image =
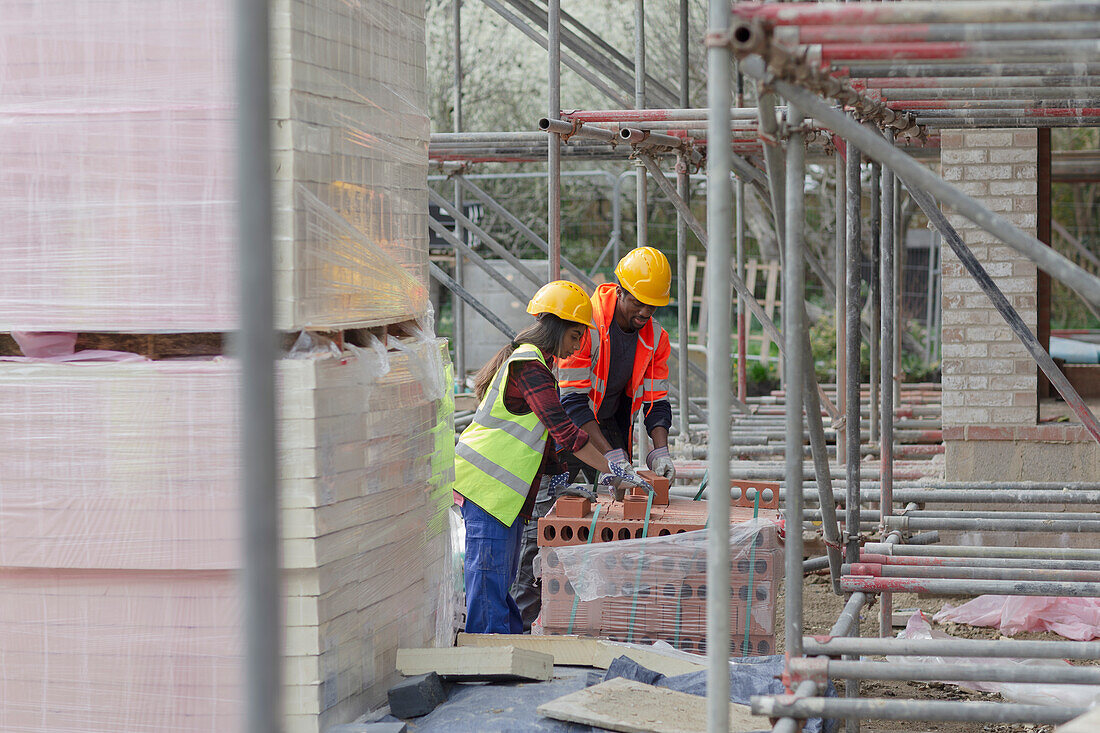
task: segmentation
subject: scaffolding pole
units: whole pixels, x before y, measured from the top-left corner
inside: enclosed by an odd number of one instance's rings
[[[559,134],[550,133],[547,150],[548,185],[548,267],[547,282],[556,280],[560,277],[561,261],[561,143]],[[561,63],[560,32],[560,0],[548,0],[547,33],[549,64],[547,117],[551,119],[559,118],[561,107]]]
[[[802,476],[803,468],[802,445],[803,425],[802,411],[805,350],[804,339],[806,324],[804,303],[805,279],[803,249],[805,152],[799,127],[803,120],[802,112],[792,104],[787,110],[791,126],[787,142],[785,207],[786,261],[783,270],[783,299],[786,357],[784,364],[786,379],[786,482],[789,489],[784,511],[788,527],[802,526]],[[800,640],[803,612],[801,592],[790,592],[785,595],[785,625],[786,651],[788,658],[802,655]],[[786,588],[800,587],[802,575],[802,533],[795,531],[787,534],[785,553]]]
[[[715,264],[730,262],[733,237],[730,176],[732,161],[730,123],[732,55],[728,44],[713,41],[727,34],[731,19],[727,0],[709,0],[707,47],[708,139],[711,146],[707,160],[708,203],[707,210],[707,230],[714,239],[708,255]],[[716,490],[708,498],[707,586],[715,591],[707,595],[707,731],[726,731],[729,726],[729,671],[728,654],[730,634],[729,600],[729,492]],[[707,359],[708,426],[711,438],[708,468],[712,486],[729,486],[730,475],[729,458],[730,365],[728,357]],[[708,346],[711,353],[725,357],[730,351],[730,305],[727,298],[731,280],[730,267],[714,266],[706,268],[708,306]]]
[[[282,730],[282,623],[281,619],[279,505],[277,473],[276,398],[275,364],[277,349],[274,321],[274,264],[272,252],[271,123],[269,8],[265,0],[238,0],[235,7],[237,124],[238,280],[241,314],[235,341],[243,378],[240,391],[241,429],[240,441],[243,556],[244,562],[241,584],[244,623],[244,725],[249,733],[277,733]]]

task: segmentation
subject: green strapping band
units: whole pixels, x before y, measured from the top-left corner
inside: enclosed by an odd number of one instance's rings
[[[642,558],[643,560],[644,550],[640,550],[632,605],[627,637],[627,642],[632,642],[634,622],[635,624],[638,597],[638,587],[640,584],[643,565]],[[650,491],[647,495],[646,517],[644,522],[642,538],[647,538],[650,515],[654,493]]]
[[[576,614],[578,607],[579,598],[576,594],[576,590],[574,588],[574,597],[569,624],[567,630],[567,634],[572,634]],[[593,539],[601,505],[597,504],[594,510],[592,522],[590,528],[589,536],[585,544],[590,544]]]
[[[756,548],[759,531],[752,540],[752,546],[750,552],[750,565],[747,589],[746,612],[745,630],[742,645],[742,657],[747,656],[749,649],[749,635],[751,620],[751,608],[754,591],[754,576]],[[754,522],[758,517],[759,504],[760,496],[760,489],[756,489],[754,500],[754,512],[753,516]]]
[[[709,469],[706,469],[702,478],[699,489],[695,496],[694,495],[693,501],[699,501],[701,498],[709,482]]]

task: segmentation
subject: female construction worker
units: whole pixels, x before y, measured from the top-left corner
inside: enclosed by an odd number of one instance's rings
[[[470,633],[522,633],[523,623],[517,606],[508,591],[516,575],[523,527],[529,517],[540,483],[546,482],[553,491],[565,487],[567,475],[557,456],[555,444],[613,479],[643,483],[625,458],[610,463],[589,441],[589,436],[569,419],[560,403],[556,379],[550,370],[554,359],[565,359],[577,349],[584,333],[593,326],[592,305],[584,290],[569,281],[554,281],[541,288],[527,305],[527,312],[536,316],[536,323],[522,331],[477,373],[474,390],[480,401],[471,425],[463,432],[456,450],[455,479],[456,500],[461,506],[466,535],[464,570],[467,608],[466,631]]]

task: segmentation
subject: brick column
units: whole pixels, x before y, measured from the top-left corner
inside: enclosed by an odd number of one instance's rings
[[[1038,424],[1038,370],[1034,362],[955,255],[946,245],[942,255],[942,351],[943,423],[946,452],[946,478],[962,480],[1093,480],[1098,462],[1095,448],[1079,424]],[[1037,130],[1010,129],[944,131],[941,136],[942,177],[1028,233],[1035,234],[1037,225]],[[1037,268],[1032,262],[947,207],[949,220],[1033,333],[1037,327]]]
[[[945,246],[942,257],[942,321],[943,427],[1010,427],[1035,424],[1037,418],[1036,365],[951,250]],[[970,130],[942,132],[941,141],[942,176],[1026,232],[1036,232],[1036,153],[1037,135],[1035,130]],[[1036,329],[1037,275],[1035,264],[956,213],[949,211],[947,217],[1029,327]]]

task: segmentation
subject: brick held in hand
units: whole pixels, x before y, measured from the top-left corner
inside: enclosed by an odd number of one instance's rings
[[[654,489],[654,495],[653,504],[665,506],[669,505],[669,492],[671,483],[668,479],[649,470],[638,471],[639,476],[651,483]],[[644,495],[648,493],[644,488],[638,487],[634,487],[632,493],[636,495]]]

